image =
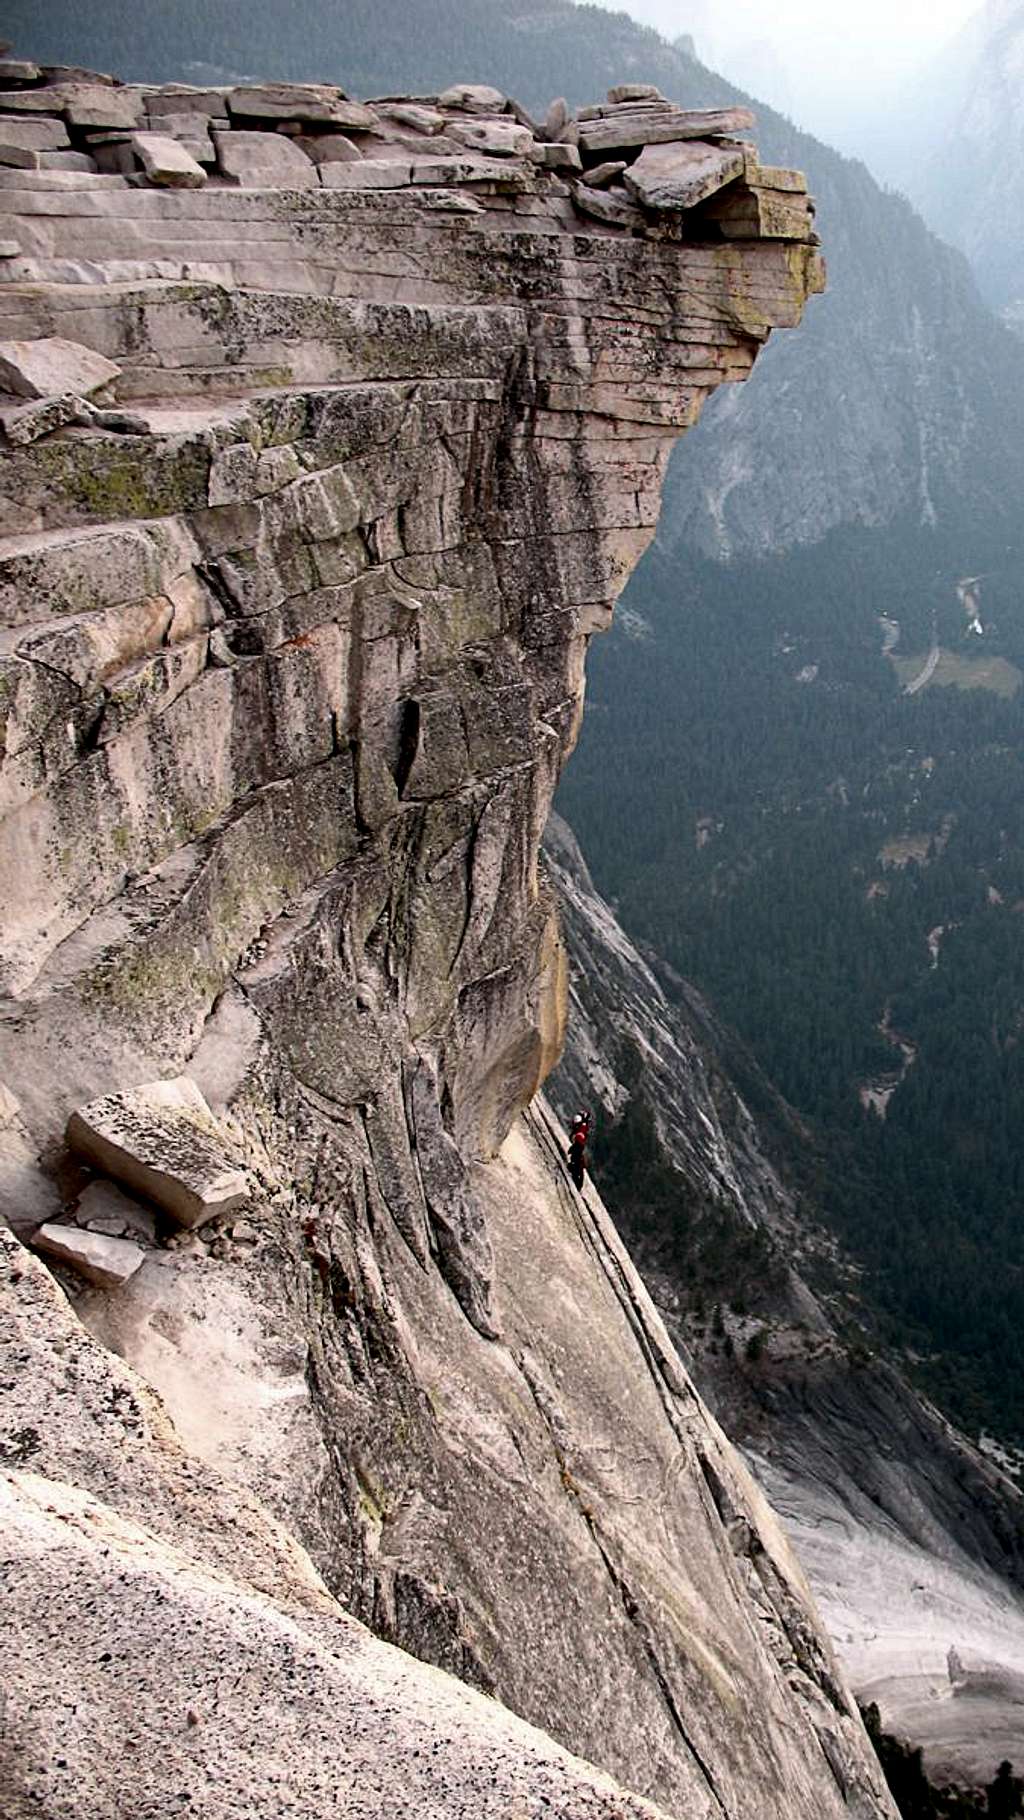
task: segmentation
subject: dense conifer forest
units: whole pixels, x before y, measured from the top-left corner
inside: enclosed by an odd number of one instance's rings
[[[1004,525],[960,535],[904,526],[886,532],[845,527],[818,546],[759,563],[712,564],[676,548],[669,562],[654,552],[629,588],[616,630],[590,651],[587,713],[579,747],[559,800],[627,928],[705,990],[817,1135],[821,1167],[806,1186],[865,1268],[864,1293],[927,1387],[970,1429],[1024,1437],[1024,697],[1024,628],[1017,551]],[[962,583],[977,576],[980,634],[962,598]],[[907,693],[937,646],[944,654],[926,687]]]

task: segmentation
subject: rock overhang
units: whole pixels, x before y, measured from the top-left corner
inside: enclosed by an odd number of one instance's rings
[[[329,85],[139,88],[59,71],[22,79],[0,101],[20,161],[0,174],[0,198],[18,254],[0,261],[0,372],[11,386],[0,502],[5,867],[13,885],[0,938],[0,968],[19,1015],[22,1054],[45,1054],[68,1019],[96,1032],[51,1113],[186,1067],[212,1008],[229,987],[276,1006],[282,987],[265,964],[241,987],[252,945],[296,928],[295,905],[315,898],[317,929],[358,877],[360,942],[308,974],[332,1000],[330,1052],[352,1003],[341,1080],[368,1094],[383,1054],[427,1065],[458,1153],[491,1155],[559,1052],[566,978],[553,909],[536,872],[540,830],[581,716],[584,652],[653,533],[667,453],[717,384],[745,377],[770,330],[795,323],[823,275],[804,179],[760,166],[743,110],[695,114],[636,84],[574,117],[557,102],[541,124],[495,90],[460,84],[435,96],[356,103]],[[10,1062],[12,1091],[38,1108],[37,1064]],[[305,1033],[300,1048],[319,1079],[321,1041]],[[96,169],[53,166],[62,142]]]

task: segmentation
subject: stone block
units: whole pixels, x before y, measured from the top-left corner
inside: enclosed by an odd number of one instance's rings
[[[0,408],[0,424],[7,439],[14,446],[26,447],[56,430],[76,421],[80,414],[80,401],[71,394],[34,400],[18,406]]]
[[[487,85],[471,84],[455,84],[443,91],[438,97],[439,108],[474,114],[488,115],[504,112],[508,100],[501,91]]]
[[[718,110],[681,110],[668,104],[645,108],[638,104],[635,109],[620,108],[600,117],[582,122],[579,129],[580,147],[585,152],[596,153],[679,140],[721,137],[748,130],[754,125],[753,115],[745,108]]]
[[[318,167],[324,164],[358,162],[362,155],[352,140],[342,133],[320,133],[301,136],[295,143]]]
[[[215,163],[215,154],[209,120],[201,115],[187,114],[169,114],[150,119],[153,132],[168,135],[185,146],[193,158],[202,163]],[[227,131],[227,120],[218,123]]]
[[[754,157],[748,172],[748,177],[751,184],[770,189],[806,195],[807,191],[807,179],[804,173],[795,169],[784,167],[772,167],[759,165]]]
[[[248,1179],[198,1088],[188,1076],[154,1082],[94,1101],[72,1113],[67,1128],[67,1145],[129,1189],[144,1195],[183,1227],[196,1228],[209,1219],[240,1207],[248,1200]]]
[[[636,162],[626,169],[623,180],[628,191],[646,207],[653,210],[680,210],[692,208],[744,173],[744,155],[742,149],[717,146],[709,142],[690,141],[682,143],[654,144],[645,147]]]
[[[814,204],[806,193],[785,189],[768,189],[743,183],[712,197],[702,212],[705,217],[718,222],[721,233],[726,239],[778,239],[814,243]]]
[[[328,163],[320,167],[320,182],[327,188],[349,190],[388,190],[406,187],[412,182],[412,163],[410,159],[377,158]]]
[[[645,217],[640,209],[633,204],[622,190],[614,191],[591,189],[588,185],[580,183],[573,187],[572,200],[578,211],[606,224],[631,229],[643,229],[646,225]]]
[[[99,86],[124,88],[125,86],[112,74],[78,66],[52,65],[43,64],[41,71],[42,77],[48,85],[72,83],[77,84],[84,83],[91,86]]]
[[[0,113],[35,114],[39,113],[53,115],[63,113],[63,90],[51,87],[0,90]]]
[[[534,144],[533,136],[528,129],[514,123],[488,119],[478,121],[452,122],[447,126],[448,135],[472,150],[491,156],[527,156]]]
[[[0,91],[0,113],[62,114],[67,122],[79,128],[109,128],[132,129],[141,123],[142,99],[139,93],[91,81],[61,83],[36,89]]]
[[[96,161],[87,154],[72,150],[41,151],[36,156],[38,170],[48,170],[69,171],[87,173],[95,173],[99,170]]]
[[[33,341],[12,341],[0,343],[0,384],[6,390],[24,398],[48,398],[70,393],[87,396],[101,390],[118,378],[121,370],[119,366],[80,344],[61,337],[48,337]]]
[[[85,1188],[79,1198],[75,1212],[75,1223],[91,1231],[104,1232],[109,1236],[129,1237],[153,1246],[157,1241],[156,1218],[153,1210],[124,1193],[116,1184],[103,1178],[97,1178]]]
[[[554,170],[566,170],[579,173],[582,169],[582,163],[577,146],[552,142],[550,143],[534,143],[529,149],[529,156],[532,162],[543,168]]]
[[[162,122],[160,130],[171,130],[163,124],[167,117],[191,116],[196,127],[201,128],[211,120],[227,121],[227,95],[230,89],[198,89],[172,84],[146,96],[145,109],[150,120]]]
[[[0,166],[13,169],[35,170],[39,168],[40,153],[36,150],[5,143],[0,139]]]
[[[0,83],[22,83],[31,84],[39,81],[42,73],[39,66],[35,63],[27,60],[4,58],[0,58]]]
[[[149,181],[160,187],[189,189],[202,187],[207,181],[206,172],[181,144],[169,134],[149,132],[139,132],[132,135],[131,146],[138,158]]]
[[[607,92],[607,101],[613,105],[631,102],[650,100],[662,101],[665,99],[655,85],[640,83],[626,83],[613,86]]]
[[[244,189],[269,189],[296,190],[317,188],[319,184],[318,170],[301,149],[289,138],[266,132],[233,131],[216,133],[217,162],[220,173]]]
[[[446,125],[445,117],[435,109],[412,104],[388,104],[377,107],[376,111],[379,116],[389,122],[414,132],[432,135],[440,133]]]
[[[627,167],[625,161],[618,160],[604,162],[591,168],[586,171],[586,181],[589,186],[596,189],[605,187],[620,177]]]
[[[138,170],[138,163],[131,146],[130,135],[100,144],[92,144],[91,151],[99,171],[109,176],[130,176]]]
[[[370,108],[348,100],[342,90],[326,85],[309,85],[280,83],[233,88],[226,97],[228,110],[231,116],[246,119],[262,119],[273,122],[286,121],[333,124],[343,130],[374,131],[379,127],[377,117]]]
[[[94,1286],[104,1289],[117,1289],[129,1280],[144,1262],[145,1252],[131,1240],[84,1230],[76,1225],[46,1223],[35,1232],[32,1242],[35,1248],[69,1265]]]
[[[36,151],[46,151],[67,148],[70,143],[65,124],[61,118],[2,115],[0,119],[0,146],[13,147]]]

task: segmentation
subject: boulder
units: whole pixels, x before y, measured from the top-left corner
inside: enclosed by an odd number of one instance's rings
[[[617,179],[627,168],[625,161],[618,160],[604,162],[589,169],[586,173],[586,183],[593,188],[603,188]]]
[[[447,130],[450,137],[471,149],[492,156],[520,156],[528,154],[535,142],[529,130],[515,123],[489,119],[449,123]]]
[[[166,1081],[158,1081],[98,1099],[72,1113],[66,1132],[69,1147],[126,1187],[145,1196],[185,1228],[196,1228],[212,1217],[240,1208],[248,1198],[247,1178],[198,1087],[188,1076]]]
[[[283,84],[238,87],[230,91],[226,97],[229,114],[246,119],[261,119],[272,121],[320,122],[333,124],[344,130],[375,131],[378,127],[377,117],[368,107],[348,100],[340,89],[324,85]]]
[[[571,116],[567,101],[562,96],[551,102],[545,114],[543,125],[543,135],[545,139],[553,141],[557,139],[568,123]]]
[[[215,134],[218,169],[223,175],[245,189],[261,189],[304,190],[318,187],[319,179],[316,167],[294,141],[286,137],[266,132],[234,130]]]
[[[23,398],[50,398],[70,393],[87,396],[100,391],[119,377],[120,367],[88,348],[62,337],[49,337],[31,341],[0,341],[0,387]]]
[[[132,1277],[144,1261],[145,1254],[139,1246],[130,1240],[82,1229],[74,1225],[47,1223],[35,1232],[32,1242],[35,1248],[70,1265],[89,1282],[101,1289],[117,1289]]]
[[[489,115],[504,112],[508,100],[500,91],[487,85],[457,84],[449,87],[438,96],[438,105],[442,108],[473,114]]]
[[[635,163],[626,169],[623,180],[627,188],[645,207],[655,210],[679,210],[691,208],[744,173],[744,154],[742,148],[730,148],[700,141],[646,145]]]
[[[140,132],[132,135],[131,145],[138,158],[149,181],[158,186],[176,188],[201,188],[207,181],[206,173],[181,143],[168,134],[152,132]]]

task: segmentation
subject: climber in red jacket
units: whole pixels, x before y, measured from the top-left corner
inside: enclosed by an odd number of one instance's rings
[[[580,1111],[574,1118],[570,1127],[568,1151],[568,1161],[571,1176],[578,1190],[582,1191],[586,1167],[586,1147],[590,1132],[591,1115],[589,1111]]]

